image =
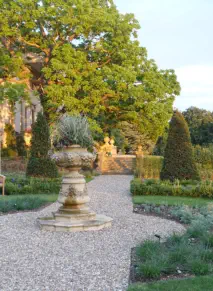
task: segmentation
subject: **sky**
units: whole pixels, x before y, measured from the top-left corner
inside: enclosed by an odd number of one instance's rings
[[[202,108],[213,111],[213,0],[113,0],[121,13],[134,13],[137,20],[139,21],[141,28],[138,33],[139,39],[142,46],[147,48],[149,57],[155,60],[160,69],[175,69],[177,76],[182,88],[181,95],[176,98],[174,106],[180,110],[184,110],[191,106]]]

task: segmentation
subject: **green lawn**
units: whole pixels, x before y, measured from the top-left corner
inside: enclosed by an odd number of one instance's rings
[[[198,206],[206,206],[210,203],[213,203],[213,199],[201,198],[180,197],[177,196],[134,196],[133,199],[133,203],[136,204],[143,204],[168,205],[172,206],[173,205],[179,205]]]
[[[16,211],[31,210],[36,209],[46,204],[54,202],[57,200],[58,194],[41,194],[35,195],[37,194],[29,195],[25,195],[2,196],[0,196],[0,212],[7,213],[7,212]]]
[[[213,289],[213,276],[204,276],[200,277],[197,277],[188,279],[176,280],[163,281],[155,283],[131,285],[128,289],[128,291],[212,291]]]

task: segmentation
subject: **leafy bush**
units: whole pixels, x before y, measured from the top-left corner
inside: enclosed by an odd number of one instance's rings
[[[148,180],[142,181],[138,178],[131,181],[131,185],[130,190],[133,196],[134,195],[150,195],[173,196],[200,197],[213,198],[213,182],[211,181],[190,181],[190,185],[189,182],[176,180],[175,182],[155,180],[157,181],[153,182],[152,180]]]
[[[14,129],[12,125],[10,124],[6,124],[5,127],[4,132],[5,130],[6,136],[6,142],[7,148],[11,149],[15,151],[16,151],[16,134]]]
[[[9,175],[11,176],[7,176],[5,188],[6,195],[10,195],[31,194],[45,194],[59,193],[60,186],[61,184],[61,180],[60,178],[54,179],[45,179],[30,177],[19,176]]]
[[[88,148],[92,146],[93,142],[93,141],[89,127],[89,125],[86,118],[81,116],[72,116],[64,115],[58,122],[56,125],[54,133],[54,144],[59,147],[64,146],[75,145],[77,144],[84,148]]]
[[[4,130],[6,134],[6,147],[3,151],[2,156],[9,157],[16,157],[17,155],[16,138],[16,134],[14,129],[12,125],[10,124],[6,124]]]
[[[183,116],[179,111],[175,111],[171,120],[170,125],[167,143],[165,150],[163,165],[160,176],[162,180],[167,180],[174,181],[175,179],[184,180],[190,179],[195,180],[199,180],[199,176],[194,159],[188,126]]]
[[[26,172],[27,176],[42,177],[48,177],[53,178],[58,176],[58,172],[55,163],[49,158],[48,153],[50,149],[50,139],[49,128],[46,119],[43,114],[39,111],[36,122],[33,124],[32,129],[32,145],[30,151],[30,156],[27,167],[27,171]]]

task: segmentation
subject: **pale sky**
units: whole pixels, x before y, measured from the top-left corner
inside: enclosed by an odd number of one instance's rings
[[[175,100],[175,105],[178,109],[183,110],[191,106],[195,106],[213,111],[213,0],[113,0],[121,13],[134,13],[141,26],[139,33],[139,38],[141,45],[147,48],[149,57],[155,59],[158,66],[163,69],[175,69],[177,76],[182,88],[181,95]]]

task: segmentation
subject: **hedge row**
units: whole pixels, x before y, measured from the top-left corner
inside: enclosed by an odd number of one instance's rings
[[[213,169],[213,145],[211,145],[207,147],[202,147],[198,145],[197,145],[193,147],[193,150],[194,158],[197,164],[199,164],[200,167],[204,169]]]
[[[165,181],[147,180],[143,182],[139,179],[135,179],[131,181],[131,191],[132,195],[136,196],[137,195],[151,195],[174,196],[179,196],[196,197],[200,197],[213,198],[213,182],[211,181],[203,181],[203,182],[187,180],[189,181],[175,181],[174,183],[167,181]]]
[[[159,156],[153,156],[149,155],[151,156],[141,156],[137,157],[136,163],[136,167],[135,174],[137,177],[142,178],[142,177],[146,179],[151,178],[155,179],[159,179],[163,161],[163,157]]]
[[[50,179],[44,178],[46,179],[39,178],[27,177],[16,175],[9,175],[11,176],[7,176],[5,188],[6,195],[10,195],[29,194],[50,194],[59,193],[61,183],[61,179],[60,178]]]
[[[162,166],[163,162],[163,157],[159,156],[145,156],[141,157],[137,157],[136,163],[135,176],[139,178],[152,179],[159,179]],[[203,180],[213,180],[213,162],[212,160],[212,164],[208,158],[204,159],[205,155],[205,149],[201,149],[203,158],[202,163],[198,163],[198,161],[201,161],[200,156],[200,152],[199,150],[199,154],[196,154],[195,159],[197,163],[196,163],[200,178]]]

